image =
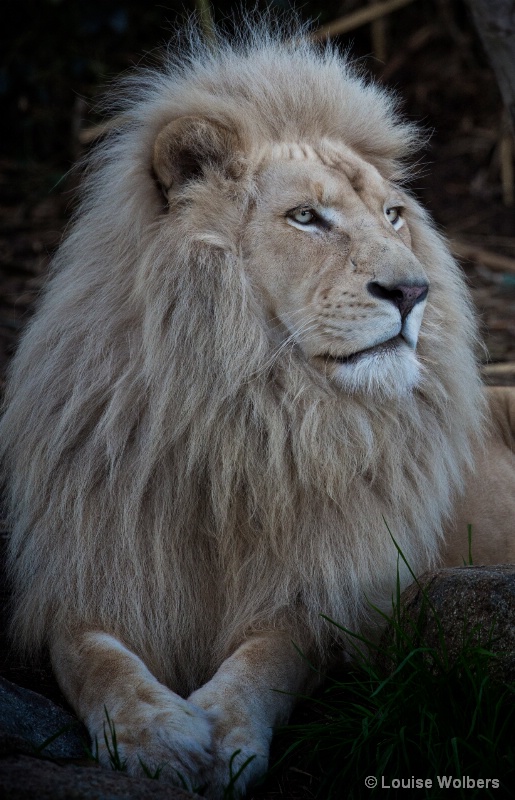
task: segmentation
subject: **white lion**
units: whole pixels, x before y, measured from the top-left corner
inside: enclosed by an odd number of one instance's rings
[[[240,792],[265,771],[273,728],[287,720],[297,693],[304,690],[311,674],[292,641],[316,664],[324,665],[337,634],[321,614],[361,632],[374,624],[369,603],[388,609],[399,561],[386,522],[414,570],[421,572],[441,559],[444,529],[458,533],[446,545],[458,563],[466,549],[466,522],[476,522],[467,497],[455,508],[469,475],[474,503],[499,478],[488,452],[499,451],[511,480],[515,471],[509,428],[496,428],[481,446],[486,406],[475,357],[476,322],[461,273],[422,209],[402,185],[403,163],[417,142],[416,130],[398,119],[390,95],[356,75],[335,50],[315,50],[305,38],[289,43],[256,29],[234,46],[220,41],[216,50],[195,44],[185,57],[125,82],[118,125],[92,155],[81,206],[56,258],[48,288],[25,334],[11,370],[1,434],[12,526],[10,566],[15,592],[13,630],[20,647],[32,653],[47,645],[62,690],[98,741],[104,761],[105,708],[115,725],[120,753],[134,774],[142,761],[196,787],[206,782],[210,798],[221,798],[235,750],[234,771],[251,758],[238,782]],[[512,528],[513,497],[499,511],[493,559]],[[489,511],[479,521],[478,534],[497,518]],[[477,450],[480,467],[470,471]],[[401,563],[401,583],[410,581]]]

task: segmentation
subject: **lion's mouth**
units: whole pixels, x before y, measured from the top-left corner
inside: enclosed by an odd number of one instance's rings
[[[320,356],[327,362],[335,362],[341,364],[353,364],[368,356],[383,355],[388,355],[394,352],[405,342],[401,335],[397,335],[379,344],[345,356],[337,356],[327,353]]]

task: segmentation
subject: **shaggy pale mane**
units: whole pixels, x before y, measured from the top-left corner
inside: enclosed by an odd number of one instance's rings
[[[322,380],[293,345],[278,346],[263,313],[259,294],[246,272],[239,237],[257,192],[252,169],[247,169],[235,183],[240,210],[201,229],[192,225],[187,209],[204,203],[206,188],[199,180],[184,189],[181,208],[168,210],[152,170],[152,150],[159,131],[172,119],[195,114],[238,130],[241,147],[249,162],[271,142],[341,140],[388,179],[397,180],[418,138],[415,129],[399,119],[389,94],[359,78],[333,49],[318,50],[302,39],[284,48],[269,34],[254,31],[251,40],[207,50],[193,39],[190,52],[122,84],[119,126],[91,154],[80,207],[57,255],[44,298],[21,343],[10,373],[1,437],[12,530],[9,561],[15,590],[13,628],[22,649],[36,652],[55,629],[84,623],[107,629],[140,655],[157,677],[186,692],[202,684],[248,631],[285,624],[300,644],[313,637],[322,653],[331,634],[322,613],[348,627],[362,629],[369,620],[368,601],[385,605],[396,558],[383,515],[415,572],[435,562],[441,532],[480,426],[482,399],[474,351],[476,340],[474,316],[458,269],[422,209],[411,199],[413,253],[435,270],[418,349],[424,377],[414,393],[387,402],[369,395],[346,396]]]

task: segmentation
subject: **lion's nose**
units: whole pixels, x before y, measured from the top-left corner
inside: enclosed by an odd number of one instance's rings
[[[429,287],[427,283],[414,284],[410,285],[406,284],[385,285],[376,281],[372,281],[367,284],[367,291],[374,297],[391,302],[398,308],[402,320],[404,320],[416,304],[423,301],[427,297]]]

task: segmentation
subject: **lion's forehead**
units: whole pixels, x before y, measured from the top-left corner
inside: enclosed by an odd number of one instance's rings
[[[343,161],[357,165],[366,163],[357,154],[342,142],[321,138],[316,143],[296,140],[270,143],[263,151],[273,160],[291,159],[296,160],[312,160],[327,166],[337,166]]]
[[[348,181],[353,189],[359,194],[366,190],[368,194],[383,194],[387,183],[376,168],[361,157],[344,143],[328,139],[322,139],[318,142],[289,141],[273,143],[262,149],[259,155],[259,161],[261,165],[290,162],[328,168],[333,179],[338,176]]]
[[[382,177],[378,170],[343,143],[323,139],[316,143],[297,141],[271,143],[265,151],[261,151],[260,165],[255,172],[265,178],[262,186],[265,196],[280,206],[289,203],[292,207],[303,201],[312,201],[317,208],[324,209],[326,218],[328,214],[333,214],[332,222],[339,223],[342,213],[366,213],[367,209],[375,213],[384,203],[398,200],[399,190]]]

